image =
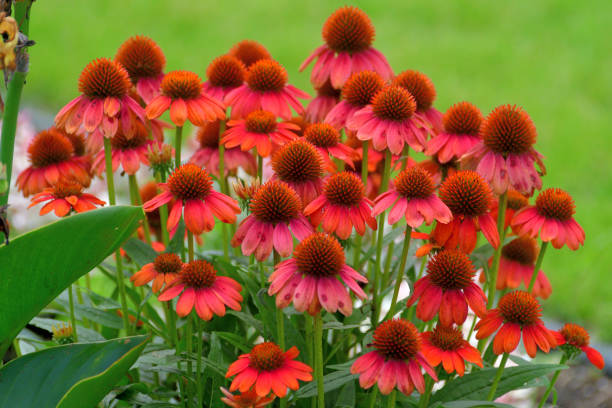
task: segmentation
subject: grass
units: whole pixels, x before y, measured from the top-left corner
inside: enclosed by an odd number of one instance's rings
[[[575,198],[577,209],[576,218],[587,233],[586,246],[575,252],[549,249],[543,267],[552,282],[554,294],[543,306],[547,315],[580,322],[607,340],[612,340],[612,304],[610,276],[612,207],[608,204],[612,195],[612,165],[609,158],[612,127],[608,116],[612,109],[612,55],[609,51],[609,21],[612,5],[609,1],[591,1],[588,7],[573,1],[546,0],[542,1],[492,2],[487,0],[434,2],[396,0],[382,3],[374,0],[354,2],[370,15],[377,29],[376,47],[387,55],[396,72],[410,68],[426,72],[436,84],[439,96],[436,105],[441,111],[459,100],[470,100],[487,112],[501,103],[521,104],[531,115],[539,131],[537,149],[546,156],[547,175],[544,180],[545,186],[566,188]],[[135,34],[145,34],[155,39],[165,51],[169,69],[189,69],[203,74],[209,61],[214,57],[226,52],[233,43],[244,38],[257,39],[266,45],[275,57],[287,67],[292,83],[310,91],[307,73],[296,72],[300,62],[321,42],[320,31],[325,18],[343,2],[318,0],[305,2],[204,1],[120,0],[88,1],[64,0],[59,2],[42,1],[34,3],[30,36],[38,43],[31,51],[31,69],[24,95],[27,102],[55,111],[77,94],[77,78],[82,68],[92,59],[103,56],[111,57],[124,39]]]

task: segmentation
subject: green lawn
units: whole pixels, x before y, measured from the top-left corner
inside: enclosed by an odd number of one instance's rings
[[[386,54],[396,72],[410,68],[426,72],[435,83],[439,94],[437,106],[442,111],[459,99],[474,102],[485,112],[502,103],[520,104],[532,115],[539,132],[538,150],[546,156],[547,174],[544,185],[564,188],[574,196],[577,207],[576,218],[587,233],[586,247],[575,252],[550,249],[543,265],[554,287],[553,297],[544,305],[547,314],[581,322],[608,340],[612,340],[612,280],[609,266],[612,262],[610,226],[612,222],[612,165],[609,159],[612,128],[608,115],[612,110],[612,55],[609,44],[611,1],[589,1],[588,6],[574,1],[415,1],[355,1],[370,15],[377,29],[376,47]],[[299,74],[296,67],[321,42],[320,31],[325,18],[343,2],[318,1],[297,2],[213,1],[111,0],[97,1],[63,0],[59,1],[37,1],[32,12],[31,37],[38,43],[31,51],[31,70],[24,96],[27,102],[55,111],[77,94],[77,78],[82,68],[93,58],[113,55],[121,42],[130,35],[143,34],[153,37],[165,51],[169,69],[189,69],[203,74],[209,61],[214,57],[227,51],[234,42],[248,37],[261,41],[289,71],[291,82],[308,91],[308,73]]]

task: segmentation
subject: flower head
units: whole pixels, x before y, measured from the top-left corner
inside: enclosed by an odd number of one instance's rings
[[[336,165],[330,158],[330,156],[337,158],[352,168],[353,166],[354,150],[341,142],[341,136],[339,131],[328,123],[313,123],[306,128],[303,135],[306,140],[316,147],[319,151],[327,169],[331,172],[336,171]]]
[[[558,344],[561,345],[565,352],[572,356],[580,351],[584,352],[587,357],[592,364],[601,370],[604,368],[604,360],[601,354],[593,348],[589,346],[590,340],[590,336],[584,328],[578,325],[570,323],[566,323],[557,334],[556,337]]]
[[[267,49],[261,44],[253,40],[242,40],[234,45],[230,50],[228,54],[238,59],[248,68],[256,62],[265,59],[272,59],[271,55]]]
[[[285,352],[277,345],[271,342],[264,342],[254,346],[250,353],[239,356],[238,360],[230,365],[226,374],[226,378],[237,376],[232,380],[230,391],[239,390],[243,393],[253,389],[258,397],[265,397],[272,393],[280,398],[285,397],[288,388],[295,391],[300,387],[298,381],[312,381],[312,368],[294,359],[300,354],[297,348],[293,347]]]
[[[170,145],[162,143],[153,143],[149,145],[147,155],[146,157],[152,170],[165,176],[173,169],[174,148]]]
[[[433,83],[429,77],[418,71],[412,70],[408,70],[399,74],[394,78],[392,83],[402,87],[408,91],[415,99],[417,106],[417,115],[420,115],[433,131],[437,133],[440,129],[442,124],[442,115],[438,110],[433,107],[433,103],[436,97],[436,91]]]
[[[53,341],[60,345],[72,344],[75,340],[72,326],[62,323],[57,326],[53,326],[52,329],[53,336],[52,337]]]
[[[102,206],[106,203],[91,194],[83,193],[83,186],[75,181],[65,180],[60,179],[53,187],[46,188],[41,192],[33,196],[29,208],[40,203],[48,201],[40,210],[40,215],[45,215],[53,210],[56,216],[61,217],[68,215],[72,211],[79,213],[95,209],[97,205]]]
[[[232,408],[258,408],[266,406],[272,403],[276,397],[274,394],[262,397],[258,396],[255,390],[253,389],[237,394],[233,394],[224,387],[219,387],[224,396],[220,400]]]
[[[163,289],[172,285],[178,277],[183,267],[183,263],[177,255],[173,253],[161,253],[155,258],[154,262],[146,264],[129,279],[136,285],[134,286],[142,286],[152,281],[153,281],[152,289],[154,293],[156,293]]]
[[[222,101],[229,91],[242,85],[245,80],[247,71],[245,65],[237,58],[231,55],[223,55],[214,59],[209,65],[206,72],[208,80],[204,83],[203,87],[206,93],[219,100]]]
[[[304,116],[307,121],[312,123],[319,122],[323,122],[328,113],[336,106],[340,99],[341,91],[338,89],[333,88],[330,82],[326,81],[321,87],[317,87],[316,90],[317,95],[307,106]]]
[[[465,361],[470,362],[477,365],[482,368],[483,364],[480,352],[472,346],[463,337],[460,329],[450,326],[437,325],[432,331],[422,333],[422,350],[423,354],[429,363],[434,367],[441,364],[446,372],[450,374],[456,371],[459,376],[463,376],[465,372]]]

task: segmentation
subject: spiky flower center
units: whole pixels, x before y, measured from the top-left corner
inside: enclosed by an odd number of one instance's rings
[[[499,311],[502,317],[508,322],[529,326],[538,322],[540,317],[541,308],[535,297],[529,293],[524,291],[515,291],[505,294],[500,300],[498,306]]]
[[[400,122],[408,119],[416,112],[416,101],[410,93],[401,87],[392,85],[382,89],[373,99],[372,104],[374,114],[380,119]]]
[[[326,123],[316,123],[307,127],[304,132],[304,138],[315,146],[323,148],[335,146],[340,142],[340,135],[339,131],[332,126]]]
[[[440,251],[435,257],[431,259],[427,265],[427,270],[430,281],[435,285],[445,290],[458,289],[464,289],[470,285],[475,274],[475,268],[467,255],[460,251],[455,249]]]
[[[529,201],[527,197],[521,193],[513,189],[509,189],[507,192],[507,208],[512,210],[517,211],[528,205]]]
[[[539,251],[536,239],[526,236],[522,236],[511,241],[502,248],[502,256],[507,259],[512,260],[524,265],[534,266]]]
[[[295,249],[293,256],[297,264],[298,271],[306,275],[323,278],[337,275],[345,263],[345,258],[344,251],[338,240],[331,236],[323,233],[314,233],[298,244]]]
[[[28,147],[28,154],[33,167],[40,168],[59,163],[69,160],[73,153],[73,147],[71,142],[63,133],[58,130],[52,128],[38,133]]]
[[[182,268],[181,275],[181,281],[188,287],[197,289],[210,287],[214,284],[217,276],[216,271],[213,265],[203,260],[195,260],[188,263]]]
[[[394,319],[385,321],[378,326],[374,332],[372,345],[380,353],[388,359],[401,360],[412,360],[421,349],[421,342],[419,333],[416,327],[410,322],[404,319]]]
[[[253,347],[250,353],[250,366],[254,368],[258,371],[271,371],[280,368],[283,364],[285,360],[284,354],[281,348],[272,342],[264,342]]]
[[[266,134],[272,133],[276,130],[277,126],[276,116],[268,111],[261,110],[257,110],[248,114],[245,119],[245,125],[248,132]]]
[[[281,64],[276,61],[269,59],[264,59],[256,62],[250,67],[247,73],[246,81],[250,89],[259,92],[279,92],[285,87],[288,77],[286,70]]]
[[[171,71],[165,75],[161,83],[161,90],[164,95],[173,99],[194,99],[200,97],[202,86],[201,78],[193,72],[180,70],[182,71]]]
[[[541,192],[536,199],[536,210],[544,217],[556,219],[563,221],[571,219],[575,211],[575,205],[571,196],[563,190],[558,188],[550,188]]]
[[[464,343],[463,338],[461,331],[457,328],[452,327],[448,327],[438,324],[432,332],[430,340],[433,345],[438,348],[447,351],[454,351],[462,347]]]
[[[106,58],[101,58],[93,61],[86,66],[79,77],[79,91],[89,98],[101,98],[112,97],[121,98],[127,94],[131,86],[131,84],[128,73],[119,63]]]
[[[408,168],[399,173],[394,182],[396,191],[403,196],[409,199],[414,198],[427,198],[433,194],[434,190],[434,183],[432,177],[427,171],[420,167],[414,166],[415,167]]]
[[[197,135],[197,139],[201,148],[218,148],[219,142],[219,138],[220,122],[221,121],[217,120],[212,122],[206,122],[204,126],[198,128]]]
[[[339,89],[335,89],[332,85],[329,79],[325,81],[325,83],[321,86],[316,88],[317,94],[318,96],[322,96],[333,97],[337,99],[339,98],[341,94],[341,90]]]
[[[236,57],[238,59],[248,68],[256,62],[263,59],[272,59],[271,55],[265,47],[256,41],[250,40],[243,40],[234,45],[229,52],[229,55]]]
[[[436,97],[436,91],[432,81],[424,74],[420,72],[412,70],[408,70],[401,73],[393,80],[392,84],[395,85],[400,86],[409,92],[414,98],[416,102],[418,111],[425,111],[431,108]]]
[[[206,170],[192,163],[188,163],[180,166],[171,174],[168,180],[168,187],[170,192],[179,200],[186,200],[193,199],[202,200],[208,196],[212,188],[212,180]]]
[[[586,330],[582,327],[578,325],[570,323],[566,323],[560,331],[561,334],[567,343],[576,347],[583,347],[588,346],[590,341],[590,337]]]
[[[504,155],[511,154],[520,154],[528,152],[536,140],[537,134],[536,129],[529,115],[521,107],[508,105],[503,105],[494,109],[485,119],[480,130],[481,136],[485,145],[493,151]]]
[[[351,207],[360,204],[364,198],[365,192],[365,188],[360,178],[353,173],[344,171],[333,175],[327,180],[323,190],[326,197],[332,204],[342,206]]]
[[[272,161],[272,166],[274,171],[282,181],[289,182],[302,182],[313,181],[319,178],[323,172],[321,155],[312,144],[302,139],[297,139],[286,144],[274,154]]]
[[[63,198],[71,196],[80,196],[84,187],[79,183],[73,181],[65,180],[59,180],[53,187],[53,196],[57,198]]]
[[[446,179],[439,189],[439,194],[441,199],[451,210],[453,214],[473,217],[482,215],[486,213],[490,205],[492,198],[492,194],[490,188],[484,179],[474,171],[467,170],[457,172]]]
[[[175,274],[180,272],[182,268],[183,264],[179,256],[173,253],[162,253],[157,256],[154,261],[154,266],[155,270],[159,273],[168,274]]]
[[[483,120],[483,117],[480,109],[471,103],[463,101],[455,104],[450,107],[443,116],[443,125],[446,132],[454,134],[474,135],[478,135],[479,130]]]
[[[276,180],[272,180],[257,189],[251,201],[250,207],[252,212],[257,219],[261,221],[275,224],[281,222],[288,222],[294,219],[298,216],[301,206],[300,200],[296,192],[286,184]]]
[[[356,107],[362,107],[370,104],[372,100],[384,87],[385,83],[381,76],[377,73],[372,71],[361,71],[350,76],[342,89],[342,96],[347,102]]]
[[[132,82],[137,83],[139,79],[156,77],[162,74],[166,63],[166,59],[160,47],[151,38],[144,36],[138,35],[130,38],[121,45],[114,59],[121,64],[127,71]]]
[[[331,49],[337,52],[346,52],[353,53],[365,50],[370,47],[374,39],[375,31],[370,19],[363,11],[355,7],[350,6],[346,6],[338,9],[327,19],[323,27],[322,34],[324,40]]]
[[[75,133],[63,133],[70,141],[73,147],[73,151],[75,156],[81,156],[85,155],[86,151],[85,140],[83,135]]]
[[[132,137],[127,138],[120,129],[111,139],[111,145],[114,150],[118,150],[122,151],[134,149],[143,146],[147,143],[148,139],[148,132],[145,126],[140,122],[135,122],[134,131]]]
[[[243,63],[235,57],[230,55],[223,55],[214,59],[209,65],[207,69],[206,74],[211,85],[219,87],[227,87],[234,88],[240,86],[244,82],[246,75],[246,69]]]

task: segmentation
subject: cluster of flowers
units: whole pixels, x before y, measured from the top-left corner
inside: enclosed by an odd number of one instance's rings
[[[406,224],[405,241],[423,240],[415,255],[423,257],[427,272],[417,280],[407,304],[430,329],[421,333],[408,317],[393,318],[396,292],[387,319],[379,323],[377,312],[371,316],[373,350],[358,357],[351,369],[364,389],[377,384],[381,394],[427,392],[423,371],[437,382],[436,366],[463,377],[467,362],[483,367],[481,352],[470,344],[461,330],[470,309],[476,317],[476,339],[492,339],[494,354],[512,353],[521,341],[531,357],[566,343],[584,351],[596,367],[603,367],[601,355],[588,346],[588,335],[580,326],[566,325],[558,334],[543,326],[538,298],[546,299],[553,290],[540,265],[547,244],[577,250],[586,235],[574,218],[574,203],[568,192],[555,188],[543,189],[531,204],[531,197],[542,188],[543,158],[534,148],[537,130],[526,111],[517,105],[501,105],[485,116],[473,103],[459,101],[442,114],[434,106],[437,91],[427,75],[410,69],[395,75],[384,56],[372,46],[375,31],[367,15],[355,7],[340,7],[323,25],[323,44],[301,66],[302,70],[314,61],[311,80],[318,95],[304,108],[300,100],[310,96],[288,83],[287,71],[260,43],[243,41],[208,65],[205,83],[193,71],[164,72],[165,58],[159,46],[147,37],[137,36],[125,41],[114,59],[96,59],[84,69],[79,80],[80,95],[57,113],[55,127],[38,133],[28,148],[31,166],[18,177],[17,187],[36,204],[47,201],[40,214],[54,210],[58,217],[89,210],[105,203],[84,192],[94,175],[111,174],[120,168],[131,177],[143,166],[150,167],[158,178],[132,196],[132,204],[142,204],[148,216],[142,239],[151,243],[150,231],[162,242],[165,229],[174,235],[182,217],[190,238],[213,230],[216,220],[234,225],[242,207],[229,190],[227,177],[242,181],[234,190],[246,213],[231,239],[231,245],[262,263],[274,252],[275,268],[269,279],[268,295],[274,296],[279,310],[290,305],[319,319],[323,310],[348,316],[354,311],[350,291],[364,303],[374,296],[373,309],[383,288],[377,270],[370,281],[361,274],[360,241],[378,232],[380,248],[386,213],[388,225]],[[164,252],[164,242],[153,245],[161,254],[130,278],[137,287],[152,282],[152,289],[164,303],[177,297],[176,315],[187,316],[194,310],[203,321],[242,308],[241,284],[218,273],[213,264]],[[263,406],[312,378],[310,367],[296,360],[298,350],[263,341],[229,367],[227,378],[235,376],[223,399],[229,406]],[[470,258],[481,233],[496,251],[480,277],[488,296],[477,282],[475,267]],[[182,128],[188,122],[197,127],[198,149],[185,164],[180,161]],[[343,246],[354,230],[358,237],[355,262],[349,267]],[[166,111],[176,130],[175,150],[164,142],[164,130],[173,126],[158,119]],[[427,160],[415,163],[408,152],[423,152]],[[495,290],[504,291],[495,308]],[[434,225],[429,233],[418,230],[425,225]],[[213,177],[218,180],[221,192],[213,189]],[[396,283],[398,290],[404,273],[400,270]],[[374,262],[380,270],[380,250]],[[506,244],[506,233],[514,235]]]

